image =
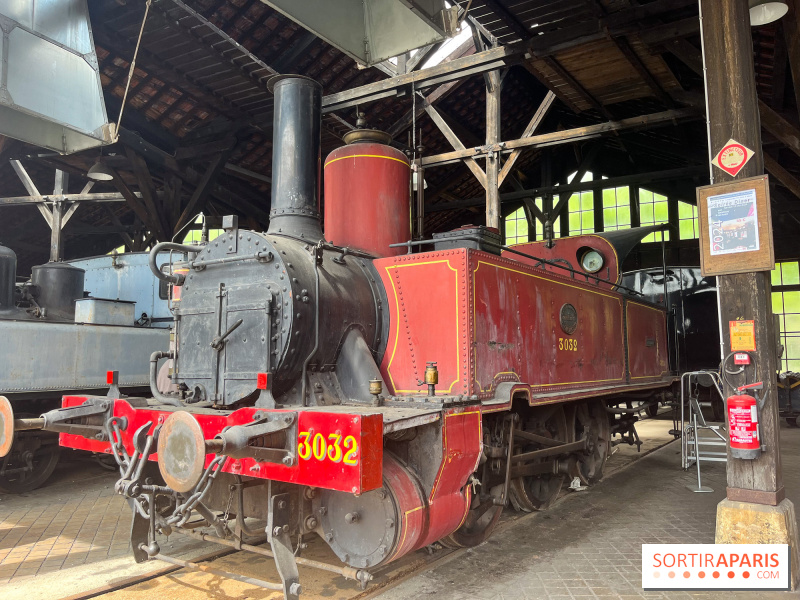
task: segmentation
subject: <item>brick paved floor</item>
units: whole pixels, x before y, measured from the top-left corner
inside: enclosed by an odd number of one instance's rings
[[[128,503],[112,489],[119,473],[103,470],[88,454],[64,450],[56,471],[44,487],[22,495],[0,495],[0,591],[21,590],[29,579],[57,572],[66,573],[68,569],[87,567],[87,573],[102,569],[99,563],[113,559],[130,559],[129,536],[131,514]],[[169,550],[178,555],[186,551],[193,552],[203,544],[175,536],[168,544]],[[71,590],[63,590],[56,598],[68,595]]]
[[[669,599],[706,598],[710,600],[798,598],[796,594],[785,592],[760,593],[756,592],[724,593],[644,592],[641,587],[641,545],[645,543],[714,543],[716,505],[725,495],[725,465],[721,463],[703,463],[703,483],[715,489],[714,493],[693,494],[684,486],[696,482],[694,471],[680,471],[679,443],[671,443],[627,468],[612,475],[588,491],[573,493],[548,511],[533,514],[511,523],[484,544],[409,580],[379,596],[386,600],[435,598],[439,600],[494,599],[512,600]],[[788,497],[797,505],[800,500],[800,429],[789,429],[784,426],[781,431],[785,483]]]
[[[85,456],[65,452],[53,478],[45,487],[23,495],[0,495],[0,584],[25,576],[41,574],[127,554],[130,510],[125,502],[112,489],[117,474],[105,470]]]

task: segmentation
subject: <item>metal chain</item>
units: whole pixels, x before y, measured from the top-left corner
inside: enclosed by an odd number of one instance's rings
[[[135,452],[133,456],[129,455],[123,445],[119,417],[113,416],[106,421],[106,432],[109,438],[113,457],[119,466],[121,478],[118,482],[129,479],[135,470],[137,465],[137,460],[138,453]],[[154,508],[155,501],[151,502],[145,494],[142,494],[132,499],[134,508],[142,517],[149,520],[151,516],[151,512]],[[114,486],[118,493],[122,494],[118,486]],[[139,460],[147,460],[147,457],[142,456]]]
[[[229,485],[230,491],[228,500],[227,505],[222,517],[221,522],[224,528],[227,528],[229,517],[230,510],[233,498],[233,493],[234,487]]]
[[[183,503],[177,504],[172,516],[167,521],[168,524],[176,524],[181,527],[190,517],[194,509],[203,499],[220,470],[226,459],[226,456],[216,456],[206,469],[203,475],[193,491]]]

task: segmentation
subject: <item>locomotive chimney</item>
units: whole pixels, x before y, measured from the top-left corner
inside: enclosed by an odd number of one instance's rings
[[[312,79],[295,75],[275,76],[267,83],[274,95],[273,146],[271,197],[272,207],[270,213],[269,234],[281,233],[301,237],[314,243],[323,238],[319,215],[321,148],[321,85]]]

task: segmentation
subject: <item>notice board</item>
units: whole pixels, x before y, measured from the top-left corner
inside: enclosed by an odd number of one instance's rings
[[[698,210],[701,269],[703,276],[711,276],[760,271],[771,271],[774,267],[774,256],[768,177],[763,175],[755,177],[705,186],[697,188],[697,204]]]

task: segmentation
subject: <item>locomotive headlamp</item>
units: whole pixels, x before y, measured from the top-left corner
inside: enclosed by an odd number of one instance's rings
[[[603,267],[604,263],[603,255],[597,250],[590,249],[583,253],[580,260],[581,266],[587,273],[595,273]]]

